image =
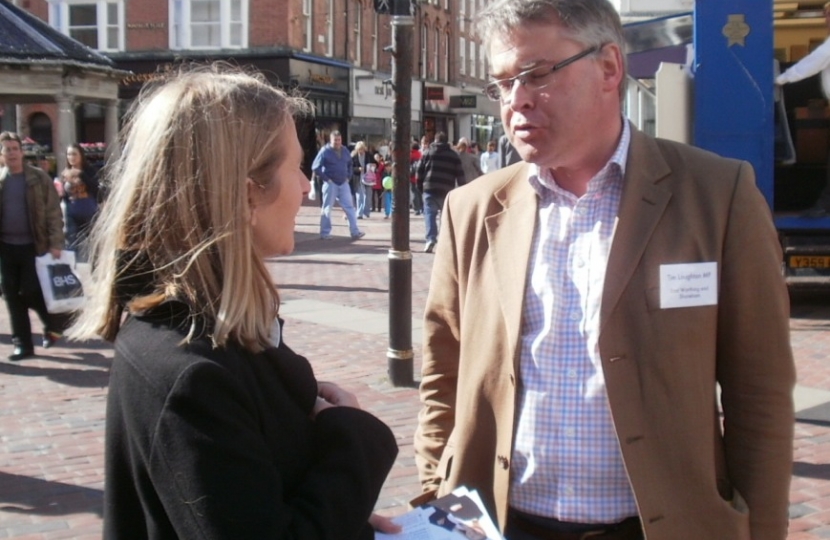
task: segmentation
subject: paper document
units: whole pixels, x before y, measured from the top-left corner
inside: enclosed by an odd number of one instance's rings
[[[427,503],[403,515],[393,518],[393,521],[402,526],[403,532],[396,534],[375,533],[375,540],[504,540],[485,508],[477,491],[459,487],[450,494]]]

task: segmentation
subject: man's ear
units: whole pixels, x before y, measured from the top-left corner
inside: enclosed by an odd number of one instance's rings
[[[621,49],[614,43],[609,43],[604,46],[600,52],[600,62],[603,72],[603,76],[605,83],[605,88],[612,90],[616,93],[619,93],[619,88],[625,79],[624,66]]]

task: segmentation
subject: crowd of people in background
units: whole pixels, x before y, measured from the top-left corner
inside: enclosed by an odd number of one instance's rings
[[[383,213],[383,219],[390,219],[394,209],[392,190],[395,176],[391,153],[392,143],[382,141],[377,147],[361,139],[350,144],[351,176],[347,179],[348,170],[347,157],[339,156],[333,161],[332,152],[343,146],[342,135],[337,130],[329,133],[330,141],[319,149],[312,168],[312,198],[318,200],[321,207],[321,239],[331,238],[331,212],[336,202],[344,210],[344,219],[350,220],[350,232],[353,239],[362,238],[363,234],[357,227],[357,220],[369,219],[373,213]],[[446,133],[438,132],[431,137],[424,135],[419,141],[413,140],[410,147],[410,210],[417,216],[423,215],[427,225],[426,252],[432,252],[437,242],[438,222],[444,195],[451,189],[518,161],[508,142],[492,140],[487,142],[486,151],[481,152],[478,142],[462,137],[453,146],[449,143]],[[461,172],[451,171],[439,172],[440,167],[421,165],[433,163],[436,153],[443,156],[444,162],[459,160]],[[506,160],[502,148],[510,153]]]

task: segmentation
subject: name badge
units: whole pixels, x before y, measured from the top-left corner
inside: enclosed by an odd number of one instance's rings
[[[700,306],[717,305],[717,262],[707,262],[705,263],[665,264],[660,266],[660,305],[662,309]]]

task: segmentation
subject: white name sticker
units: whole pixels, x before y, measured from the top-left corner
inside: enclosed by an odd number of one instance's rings
[[[707,262],[706,263],[666,264],[660,266],[660,305],[661,309],[701,306],[717,305],[717,262]]]

